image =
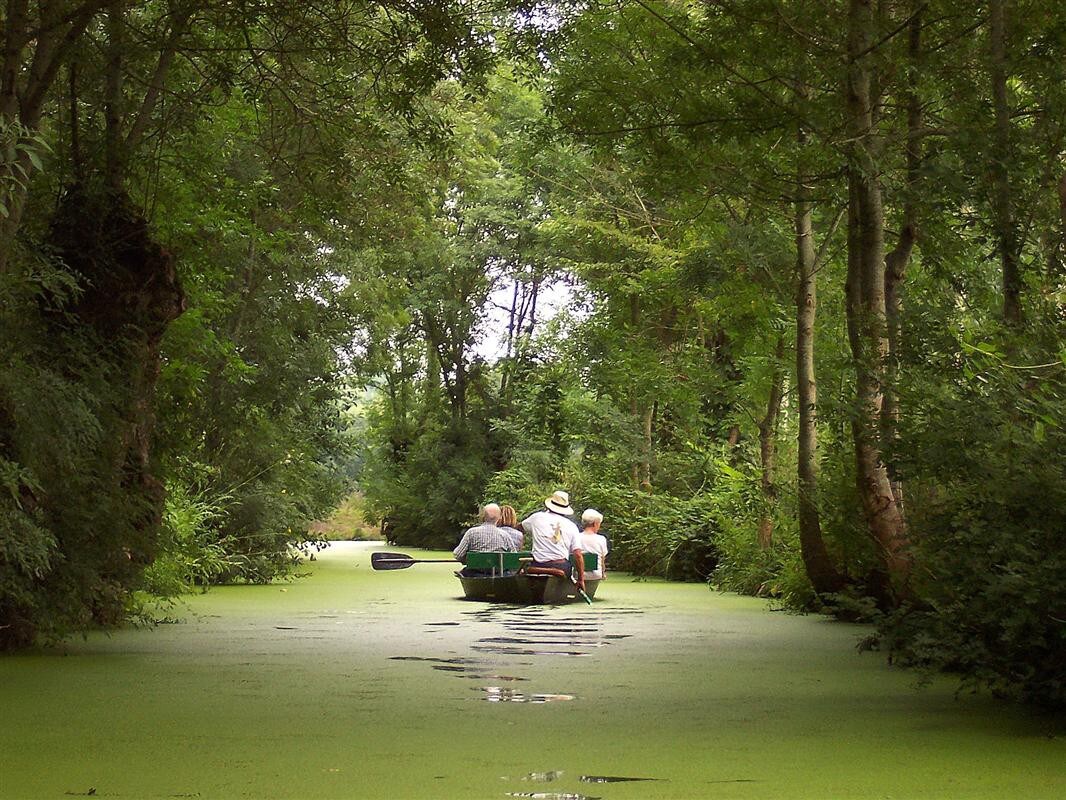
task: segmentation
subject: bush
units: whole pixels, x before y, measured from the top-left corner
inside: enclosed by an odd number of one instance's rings
[[[225,514],[224,498],[209,500],[202,496],[193,496],[183,486],[175,485],[170,488],[166,502],[164,516],[164,540],[162,554],[145,571],[142,589],[158,597],[171,598],[190,591],[195,587],[205,587],[238,567],[238,562],[218,540],[216,524]]]
[[[391,543],[429,548],[450,548],[456,545],[463,529],[474,522],[493,464],[485,458],[491,449],[489,436],[481,429],[465,419],[429,427],[398,456],[389,442],[379,443],[369,451],[360,482],[371,514],[386,520],[386,535]]]
[[[784,608],[794,611],[807,611],[819,607],[800,555],[797,524],[793,515],[785,509],[780,509],[775,524],[771,548],[765,549],[760,548],[756,534],[756,521],[750,518],[733,521],[723,527],[718,542],[721,559],[713,578],[714,585],[720,590],[776,599]]]
[[[882,626],[882,642],[902,664],[959,672],[967,685],[1051,707],[1066,707],[1066,542],[1066,468],[1061,457],[1066,450],[1066,385],[1061,368],[1019,371],[986,345],[970,352],[953,380],[945,382],[926,375],[926,389],[910,397],[914,409],[902,443],[911,501],[911,525],[916,561],[921,565],[915,587],[921,600],[892,615]],[[1013,354],[1010,363],[1049,364],[1046,353]]]
[[[89,329],[68,316],[64,309],[79,293],[69,273],[38,253],[31,262],[19,262],[18,291],[0,285],[0,442],[0,650],[24,646],[38,637],[55,638],[86,626],[115,624],[125,618],[129,594],[158,550],[159,529],[154,522],[151,486],[125,484],[129,476],[116,473],[115,465],[125,459],[115,431],[125,430],[128,398],[120,346],[106,347]]]

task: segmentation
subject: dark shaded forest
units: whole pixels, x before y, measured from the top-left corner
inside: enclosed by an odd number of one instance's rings
[[[5,0],[0,104],[0,650],[153,616],[153,602],[216,583],[269,582],[297,564],[309,527],[355,490],[393,543],[450,549],[483,501],[532,510],[557,487],[604,513],[614,568],[772,598],[783,607],[876,623],[866,644],[909,666],[957,673],[968,686],[1051,707],[1066,703],[1066,337],[1066,6],[1044,0],[910,0],[524,3],[505,0],[298,3],[167,0]]]

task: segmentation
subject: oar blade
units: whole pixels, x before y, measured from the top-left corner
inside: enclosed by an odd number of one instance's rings
[[[408,568],[417,563],[416,560],[405,554],[400,553],[378,552],[371,553],[371,565],[374,570],[399,570]]]

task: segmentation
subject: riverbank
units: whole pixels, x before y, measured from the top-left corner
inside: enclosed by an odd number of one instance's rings
[[[983,697],[955,697],[949,681],[916,691],[914,674],[888,668],[881,656],[854,651],[861,629],[818,618],[771,613],[763,601],[713,593],[703,586],[632,581],[618,574],[603,584],[595,606],[519,609],[464,602],[448,564],[424,564],[395,574],[371,572],[367,545],[336,542],[291,583],[221,588],[188,599],[183,623],[90,636],[56,649],[0,658],[0,797],[57,798],[79,793],[118,798],[505,798],[533,793],[582,795],[613,800],[668,798],[1059,798],[1066,789],[1066,738],[1055,737],[1055,722]],[[589,783],[580,777],[650,778],[640,782]]]

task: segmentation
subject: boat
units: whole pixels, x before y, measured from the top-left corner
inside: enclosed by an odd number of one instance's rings
[[[538,574],[528,571],[533,556],[528,552],[468,552],[465,569],[454,572],[461,582],[465,599],[520,604],[548,604],[555,605],[584,600],[572,580],[560,574]],[[595,571],[598,567],[598,556],[594,553],[585,553],[584,560],[586,571]],[[585,578],[585,592],[589,599],[594,597],[600,580]]]

